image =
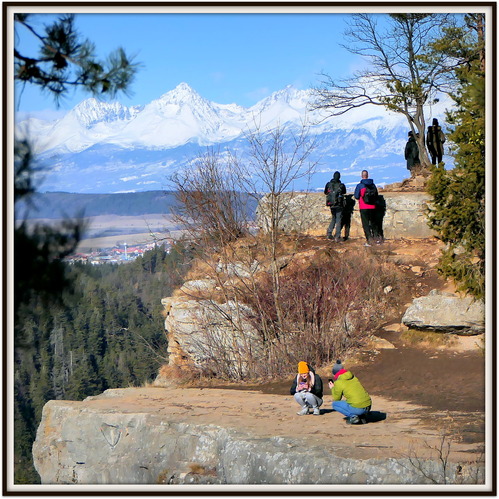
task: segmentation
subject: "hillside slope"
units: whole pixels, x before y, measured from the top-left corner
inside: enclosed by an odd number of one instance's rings
[[[289,375],[264,384],[222,383],[215,379],[201,378],[186,384],[173,377],[162,377],[159,386],[116,389],[80,402],[52,401],[46,405],[34,448],[35,463],[44,483],[145,483],[150,484],[307,483],[307,471],[294,456],[298,448],[301,456],[320,464],[321,474],[313,478],[314,483],[382,484],[451,483],[483,483],[483,453],[486,445],[485,420],[485,361],[481,337],[432,334],[416,344],[400,322],[406,307],[413,298],[427,294],[432,289],[452,290],[452,286],[438,277],[435,268],[441,245],[436,239],[391,241],[375,248],[364,248],[362,239],[352,239],[342,245],[345,251],[376,252],[397,264],[406,279],[405,295],[398,297],[401,306],[386,316],[384,324],[361,347],[342,360],[361,380],[372,396],[373,406],[367,425],[348,426],[341,416],[331,410],[331,396],[326,388],[320,416],[296,416],[297,406],[289,392],[295,366],[290,366]],[[322,237],[307,237],[309,249],[333,244]],[[330,365],[317,370],[325,381],[330,377]],[[286,468],[297,474],[288,477]],[[286,454],[293,462],[282,461]],[[101,435],[94,434],[100,424]],[[437,336],[441,341],[428,341]]]
[[[435,268],[440,254],[441,244],[436,238],[417,240],[392,240],[379,247],[363,248],[363,239],[351,239],[340,246],[346,251],[364,251],[368,253],[376,253],[395,263],[402,272],[405,283],[405,295],[398,297],[399,308],[391,309],[382,325],[360,350],[351,352],[348,358],[342,360],[362,381],[373,396],[408,404],[414,404],[422,408],[418,415],[420,423],[441,431],[449,431],[459,439],[482,444],[484,440],[485,374],[484,335],[465,337],[451,334],[431,333],[423,334],[409,331],[401,322],[402,316],[414,298],[427,295],[432,289],[454,292],[453,284],[440,278]],[[286,379],[250,388],[282,396],[289,394],[290,379]],[[317,250],[324,246],[335,246],[321,237],[308,237],[308,246]],[[330,371],[328,367],[318,371],[325,380],[331,377]],[[445,414],[445,418],[436,417]]]

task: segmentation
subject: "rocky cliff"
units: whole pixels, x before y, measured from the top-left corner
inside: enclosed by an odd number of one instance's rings
[[[98,397],[90,397],[83,402],[53,401],[46,404],[33,449],[34,462],[44,484],[146,484],[151,485],[200,484],[209,487],[215,484],[361,484],[368,485],[440,483],[465,482],[479,469],[467,463],[473,456],[473,445],[454,442],[444,467],[429,450],[440,441],[439,431],[418,421],[419,407],[377,398],[376,403],[384,412],[372,412],[370,424],[359,427],[346,426],[340,416],[324,406],[321,417],[310,416],[306,425],[298,424],[292,398],[241,390],[136,388],[108,391]]]
[[[383,224],[384,236],[388,239],[415,238],[427,238],[435,235],[426,223],[426,215],[431,198],[426,192],[393,192],[380,189],[380,204],[384,211]],[[283,206],[282,215],[279,226],[284,232],[293,232],[315,234],[325,234],[331,218],[330,210],[325,204],[325,196],[321,193],[284,193],[281,205]],[[345,212],[351,222],[350,231],[350,237],[364,237],[358,210],[358,202],[353,199],[353,195],[349,194],[347,198],[347,207]],[[257,225],[264,229],[268,226],[268,220],[265,196],[259,204],[257,215]]]

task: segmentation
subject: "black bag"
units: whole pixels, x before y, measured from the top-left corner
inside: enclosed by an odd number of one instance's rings
[[[373,184],[366,184],[365,186],[365,190],[363,198],[364,202],[365,203],[369,205],[375,205],[378,199],[378,191],[375,185]]]
[[[334,207],[344,207],[345,203],[345,199],[342,190],[343,184],[340,182],[328,182],[328,190],[326,198],[326,205]]]

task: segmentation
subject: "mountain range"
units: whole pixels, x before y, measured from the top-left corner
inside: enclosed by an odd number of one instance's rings
[[[172,189],[168,179],[178,169],[187,168],[211,146],[221,150],[237,150],[238,156],[244,158],[248,148],[246,134],[256,129],[264,131],[281,125],[289,136],[306,122],[310,124],[310,134],[316,137],[320,146],[315,150],[313,159],[319,161],[317,171],[307,185],[304,180],[292,186],[297,190],[321,190],[334,171],[339,170],[348,189],[352,190],[358,181],[361,169],[367,169],[378,185],[400,181],[408,176],[404,158],[404,150],[409,128],[405,117],[378,106],[363,106],[341,116],[327,118],[318,111],[308,112],[313,90],[299,90],[291,86],[276,92],[247,109],[236,104],[218,104],[205,99],[184,82],[147,105],[127,107],[117,102],[102,102],[92,98],[82,101],[62,118],[54,122],[31,118],[16,124],[17,137],[31,137],[39,163],[44,171],[39,190],[47,192],[61,191],[79,193],[112,193]],[[449,101],[442,100],[427,111],[428,118],[436,117],[443,124]]]

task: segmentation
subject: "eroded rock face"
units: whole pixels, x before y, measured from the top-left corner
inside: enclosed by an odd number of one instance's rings
[[[385,211],[383,222],[384,237],[388,239],[413,238],[427,238],[436,235],[428,226],[426,220],[426,212],[431,198],[426,192],[385,192],[380,189],[380,200]],[[317,193],[283,193],[281,205],[283,206],[282,217],[279,226],[284,232],[313,233],[325,233],[331,219],[330,209],[325,205],[325,195]],[[364,237],[357,203],[350,194],[350,199],[355,202],[351,219],[350,237]],[[268,198],[264,197],[259,204],[257,212],[257,225],[264,230],[268,230],[269,223],[266,204]]]
[[[414,484],[426,483],[423,476],[405,459],[381,455],[377,458],[361,459],[336,455],[333,448],[308,444],[304,454],[303,440],[278,437],[258,437],[245,431],[213,425],[178,421],[146,406],[137,405],[140,400],[140,391],[135,396],[136,407],[128,410],[122,397],[124,390],[110,390],[102,395],[89,398],[82,402],[51,401],[46,404],[33,448],[34,464],[43,484],[149,484],[153,485],[194,483],[201,484]],[[425,460],[424,467],[430,473],[440,474],[439,463]],[[449,467],[448,484],[455,480],[454,467]],[[160,401],[167,405],[168,398]]]
[[[482,334],[485,330],[485,310],[483,301],[475,301],[470,297],[460,297],[452,293],[443,292],[436,290],[432,290],[427,296],[416,298],[406,311],[402,319],[402,323],[410,328],[467,335]]]
[[[252,355],[259,355],[260,345],[260,339],[258,333],[251,323],[250,319],[255,313],[250,307],[232,300],[222,303],[215,299],[205,298],[196,298],[191,295],[180,293],[173,297],[163,299],[162,303],[165,309],[165,328],[168,338],[169,364],[178,366],[191,365],[196,368],[216,370],[217,359],[224,358],[224,369],[236,369],[237,373],[224,372],[237,378],[245,376],[250,368],[247,361],[252,357],[248,353],[251,349]],[[209,286],[214,286],[214,280],[200,280],[186,282],[180,289],[209,291]],[[157,384],[161,384],[161,380],[157,379]]]

